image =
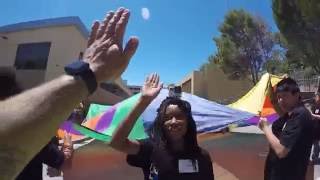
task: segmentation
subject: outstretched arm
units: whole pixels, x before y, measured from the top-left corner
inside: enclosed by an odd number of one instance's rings
[[[88,96],[88,91],[83,81],[75,79],[72,76],[64,75],[52,81],[27,91],[19,95],[0,102],[0,170],[3,179],[13,179],[18,172],[20,172],[27,163],[48,141],[54,134],[59,125],[68,115],[77,104]],[[138,45],[138,39],[132,37],[123,49],[122,43],[125,30],[129,17],[129,10],[121,8],[115,13],[110,12],[102,23],[95,22],[92,28],[88,43],[88,47],[84,55],[84,61],[88,62],[92,71],[95,75],[98,83],[119,77],[126,68]]]
[[[140,146],[139,142],[134,140],[130,140],[127,138],[133,127],[136,121],[139,117],[144,111],[154,98],[156,98],[162,88],[162,84],[159,84],[159,76],[156,74],[151,74],[146,80],[144,85],[143,86],[141,94],[142,94],[138,102],[132,110],[124,120],[119,126],[114,133],[111,141],[110,144],[111,147],[127,154],[137,154],[139,150]]]
[[[263,131],[265,135],[267,140],[269,143],[271,147],[275,152],[276,154],[279,158],[283,158],[286,157],[290,150],[280,143],[280,139],[277,138],[273,133],[271,129],[268,125],[267,119],[265,118],[260,118],[259,125],[258,123],[259,128]]]

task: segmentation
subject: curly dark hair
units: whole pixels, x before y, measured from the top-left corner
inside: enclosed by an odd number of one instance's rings
[[[186,151],[192,154],[198,152],[199,150],[199,146],[197,140],[197,133],[196,124],[192,116],[190,103],[179,98],[175,97],[168,97],[164,100],[163,100],[160,106],[157,111],[157,115],[154,122],[149,131],[150,136],[151,138],[158,146],[171,149],[170,140],[167,136],[165,132],[164,125],[164,118],[166,111],[167,107],[170,105],[177,105],[184,114],[185,112],[187,123],[187,131],[184,137],[184,143],[185,151]]]

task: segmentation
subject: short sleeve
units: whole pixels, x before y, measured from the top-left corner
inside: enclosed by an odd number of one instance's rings
[[[287,148],[291,150],[296,143],[303,134],[302,133],[303,127],[304,129],[304,124],[303,124],[307,119],[308,118],[306,113],[300,109],[299,111],[293,112],[293,113],[290,118],[286,123],[281,134],[280,139],[280,143],[286,147]]]
[[[147,168],[150,166],[151,162],[151,155],[153,151],[153,146],[152,142],[148,139],[144,140],[138,142],[140,142],[140,146],[139,151],[137,154],[128,154],[127,157],[127,163],[132,166],[143,168]]]

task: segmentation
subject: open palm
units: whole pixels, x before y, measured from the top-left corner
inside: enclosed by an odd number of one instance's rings
[[[138,46],[138,39],[135,37],[130,37],[128,41],[123,48],[123,40],[126,28],[130,14],[129,10],[124,8],[119,8],[115,13],[111,11],[108,13],[103,22],[96,21],[92,26],[92,30],[89,37],[87,48],[84,54],[84,60],[90,64],[91,70],[95,73],[97,81],[100,82],[117,78],[121,75],[128,65],[131,58],[134,54]]]
[[[154,74],[149,75],[146,79],[144,84],[142,88],[142,92],[141,92],[143,97],[148,99],[152,100],[157,97],[157,96],[162,88],[162,83],[159,83],[159,75],[154,73]]]

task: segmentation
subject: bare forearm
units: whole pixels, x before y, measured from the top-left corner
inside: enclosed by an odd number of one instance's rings
[[[81,81],[75,80],[70,76],[64,75],[52,81],[11,98],[4,101],[0,102],[0,117],[1,121],[0,126],[0,146],[6,147],[6,150],[0,152],[6,155],[12,153],[13,153],[18,157],[18,163],[17,160],[12,161],[12,165],[20,169],[46,144],[55,133],[59,125],[70,113],[77,103],[84,99],[88,93],[85,84]],[[2,159],[0,159],[0,166],[2,166]]]
[[[276,153],[279,158],[282,158],[286,156],[287,155],[286,148],[281,144],[279,139],[274,135],[271,129],[272,128],[267,127],[263,130],[264,132],[266,137],[271,147]]]
[[[317,115],[312,113],[312,117],[316,119],[316,120],[320,120],[320,115]]]
[[[143,100],[143,98],[140,98],[138,102],[131,112],[128,115],[125,119],[119,126],[114,133],[112,139],[110,143],[110,146],[121,151],[126,144],[128,140],[127,138],[129,135],[134,125],[139,117],[150,103],[150,101]]]
[[[65,75],[50,82],[25,92],[0,103],[1,114],[0,115],[2,123],[0,125],[0,133],[1,137],[12,134],[17,135],[16,132],[29,132],[36,135],[35,129],[40,130],[42,135],[49,134],[49,139],[50,139],[58,126],[70,113],[77,103],[79,103],[86,95],[88,93],[83,82],[74,80],[73,77]],[[49,129],[49,132],[45,131]]]

